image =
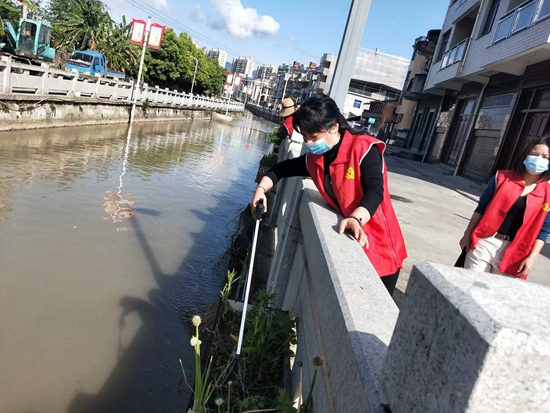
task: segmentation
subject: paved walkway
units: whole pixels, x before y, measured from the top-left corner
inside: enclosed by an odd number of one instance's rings
[[[431,165],[395,157],[387,156],[390,192],[394,199],[393,203],[405,237],[409,257],[406,262],[397,286],[398,291],[393,298],[399,303],[406,286],[412,266],[416,263],[427,261],[453,265],[460,253],[458,243],[476,206],[483,186],[461,177],[452,176],[452,172],[448,167],[440,165]],[[533,272],[529,277],[528,281],[550,286],[550,244],[547,243],[537,261]]]

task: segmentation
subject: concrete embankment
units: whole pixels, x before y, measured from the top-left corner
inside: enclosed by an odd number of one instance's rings
[[[31,129],[57,127],[124,123],[128,122],[131,106],[128,102],[114,101],[107,101],[103,99],[60,97],[48,97],[17,95],[0,95],[0,131]],[[135,122],[148,122],[168,120],[190,120],[195,119],[206,120],[216,118],[217,114],[212,109],[204,108],[176,107],[172,105],[150,103],[146,105],[139,103],[136,108]],[[231,116],[241,116],[233,112]]]

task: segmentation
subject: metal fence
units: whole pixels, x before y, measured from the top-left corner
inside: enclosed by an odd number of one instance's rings
[[[56,69],[46,66],[35,66],[15,62],[10,56],[1,56],[0,61],[0,92],[6,99],[6,95],[55,96],[62,96],[78,98],[102,99],[106,101],[131,102],[134,83],[97,76],[92,76],[76,72]],[[240,102],[181,93],[175,90],[162,89],[157,86],[152,87],[145,84],[136,90],[138,102],[149,102],[153,104],[158,104],[216,110],[243,111],[245,106]]]

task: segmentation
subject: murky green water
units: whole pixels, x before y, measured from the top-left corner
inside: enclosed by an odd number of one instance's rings
[[[182,320],[182,313],[200,304],[216,301],[223,276],[212,270],[213,262],[224,250],[236,216],[250,200],[259,159],[268,147],[264,132],[272,131],[273,125],[248,115],[230,124],[211,122],[173,123],[169,122],[135,126],[128,145],[125,125],[0,133],[0,413],[43,412],[186,412],[189,393],[177,389],[182,376],[179,358],[189,371],[193,368],[189,328]]]

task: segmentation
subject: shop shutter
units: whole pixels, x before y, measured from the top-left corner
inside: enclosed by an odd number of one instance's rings
[[[488,179],[491,172],[494,160],[494,152],[499,140],[498,137],[478,136],[474,135],[468,148],[462,170],[461,175],[476,182],[485,183]]]

